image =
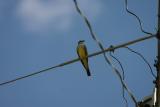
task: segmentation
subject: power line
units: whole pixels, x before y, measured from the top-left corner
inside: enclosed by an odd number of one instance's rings
[[[128,14],[129,13],[131,15],[133,15],[137,20],[140,26],[141,33],[142,32],[146,34],[153,35],[155,35],[151,33],[144,30],[143,28],[141,19],[134,13],[129,10],[128,5],[128,0],[125,0],[125,8]]]
[[[134,53],[141,57],[148,66],[150,70],[150,72],[154,78],[155,80],[156,78],[156,76],[153,71],[151,66],[145,57],[140,53],[126,46],[127,47],[123,47],[125,48],[129,50],[129,51]]]
[[[112,51],[109,52],[111,53],[109,53],[111,57],[117,61],[120,66],[120,67],[122,71],[122,77],[124,81],[125,78],[124,69],[121,62],[118,58],[113,55],[112,56]]]
[[[78,58],[76,58],[65,62],[52,67],[47,68],[33,73],[27,75],[21,76],[11,80],[9,80],[5,82],[0,83],[0,87],[1,86],[11,83],[16,82],[16,81],[24,79],[29,77],[34,76],[38,74],[46,72],[52,69],[53,69],[67,65],[78,61],[81,59]],[[150,35],[151,36],[148,36],[136,39],[137,40],[130,41],[116,46],[104,49],[104,51],[98,51],[94,53],[88,55],[89,58],[95,56],[102,54],[102,53],[114,50],[125,47],[126,46],[139,42],[149,39],[156,37],[154,34],[154,36]]]
[[[112,52],[115,53],[113,52],[115,51],[110,51],[110,56],[117,61],[120,66],[120,67],[122,71],[122,77],[124,81],[125,77],[125,75],[124,72],[125,74],[124,69],[120,60],[113,55],[112,56]],[[122,96],[125,102],[126,107],[128,107],[128,102],[125,96],[125,90],[123,86],[122,89]]]

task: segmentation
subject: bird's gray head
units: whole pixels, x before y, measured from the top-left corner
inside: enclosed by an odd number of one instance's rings
[[[86,41],[84,40],[80,40],[79,39],[78,44],[83,43]]]

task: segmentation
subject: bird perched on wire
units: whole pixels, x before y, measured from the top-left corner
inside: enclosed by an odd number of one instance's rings
[[[88,76],[92,76],[91,75],[89,68],[88,61],[88,56],[87,58],[88,54],[87,49],[84,43],[85,41],[84,40],[80,40],[79,42],[78,40],[77,53],[78,55],[81,61],[81,62],[84,67],[86,71]]]

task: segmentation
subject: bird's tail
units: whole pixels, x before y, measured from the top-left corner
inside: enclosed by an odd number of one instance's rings
[[[90,70],[88,68],[87,70],[87,75],[90,76],[91,76]]]

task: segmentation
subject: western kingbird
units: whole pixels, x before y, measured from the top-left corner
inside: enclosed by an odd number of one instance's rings
[[[77,53],[81,61],[81,62],[86,70],[88,76],[92,76],[91,75],[89,68],[88,61],[88,56],[87,58],[88,54],[87,49],[84,43],[85,41],[84,40],[80,40],[78,43],[77,49]]]

